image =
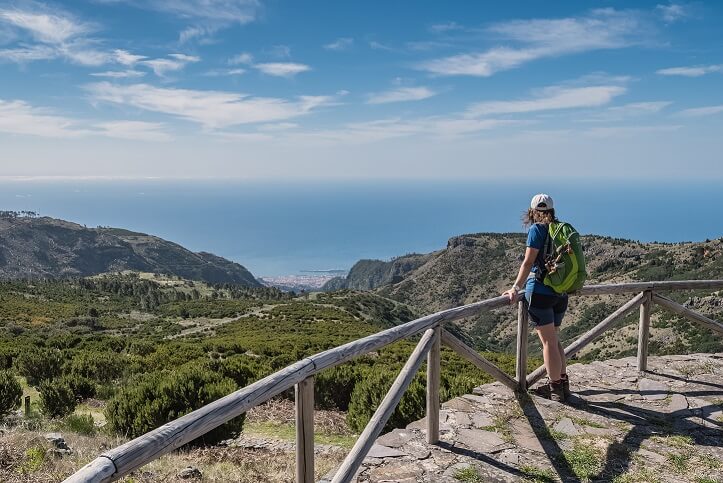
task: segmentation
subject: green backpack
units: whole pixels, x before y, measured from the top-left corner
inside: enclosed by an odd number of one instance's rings
[[[546,269],[543,283],[552,288],[555,292],[560,294],[573,292],[579,290],[583,285],[587,277],[585,266],[585,260],[578,232],[568,222],[549,223],[548,235],[545,245],[544,257]]]

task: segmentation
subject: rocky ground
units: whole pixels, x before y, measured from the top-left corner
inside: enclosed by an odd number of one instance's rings
[[[600,481],[620,483],[645,482],[684,482],[707,483],[723,482],[723,354],[695,354],[680,356],[650,357],[648,373],[638,373],[635,358],[571,365],[569,371],[574,397],[565,405],[532,395],[519,397],[498,382],[478,387],[473,394],[460,397],[443,404],[440,423],[441,441],[438,445],[425,444],[425,420],[418,421],[380,437],[358,473],[358,482],[417,482]]]

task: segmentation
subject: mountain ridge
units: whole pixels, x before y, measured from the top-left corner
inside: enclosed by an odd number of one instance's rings
[[[120,228],[105,227],[89,228],[73,222],[45,216],[20,216],[16,213],[4,212],[0,218],[0,278],[7,279],[30,278],[57,278],[84,277],[110,272],[132,271],[162,273],[212,283],[233,283],[253,287],[261,287],[260,283],[244,266],[207,252],[193,252],[176,243],[156,236]]]

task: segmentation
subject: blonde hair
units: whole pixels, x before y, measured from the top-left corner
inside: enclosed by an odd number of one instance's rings
[[[523,226],[527,228],[536,223],[540,223],[547,224],[560,221],[556,218],[554,209],[543,211],[535,210],[531,208],[522,214],[522,218]]]

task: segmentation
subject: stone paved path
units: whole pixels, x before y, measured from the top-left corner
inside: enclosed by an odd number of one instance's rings
[[[638,373],[635,358],[570,365],[569,371],[574,398],[564,405],[532,395],[517,399],[513,392],[498,383],[477,387],[473,394],[460,397],[443,404],[440,423],[441,441],[438,445],[425,444],[425,420],[418,421],[380,437],[358,474],[358,482],[420,482],[601,481],[621,483],[646,482],[668,482],[723,483],[723,354],[693,354],[695,355],[650,357],[648,373]]]

